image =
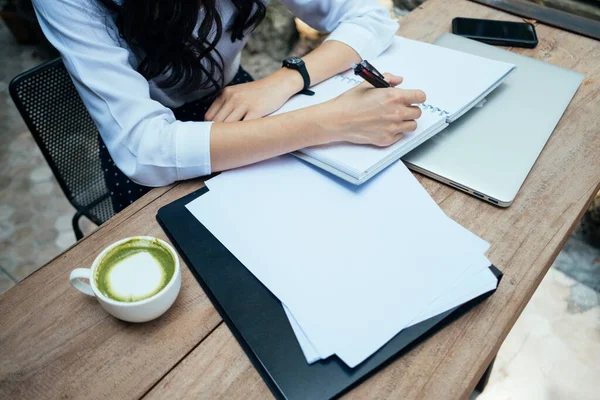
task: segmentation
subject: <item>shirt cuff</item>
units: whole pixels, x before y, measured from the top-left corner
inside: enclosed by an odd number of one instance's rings
[[[374,36],[374,34],[369,30],[359,25],[349,22],[344,22],[337,27],[324,41],[335,40],[341,42],[349,46],[355,50],[363,60],[373,59],[378,56],[389,46],[390,42],[382,43],[378,43],[382,41]]]
[[[210,133],[212,122],[184,122],[178,121],[177,133],[175,136],[177,180],[185,180],[203,176],[210,175],[211,171],[210,152]]]

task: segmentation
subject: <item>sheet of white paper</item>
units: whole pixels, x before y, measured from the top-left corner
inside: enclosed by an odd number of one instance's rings
[[[325,354],[319,354],[315,347],[306,336],[302,330],[302,329],[286,306],[282,304],[287,316],[300,344],[302,350],[306,358],[308,363],[312,363],[321,359],[325,359],[333,354],[332,352]],[[208,186],[212,188],[220,181],[215,179],[207,182]],[[489,261],[485,261],[483,265],[485,269],[490,265]],[[435,207],[435,203],[430,199],[430,206]],[[452,302],[446,309],[446,310],[454,307]],[[464,229],[458,224],[457,229]],[[422,320],[412,323],[415,324],[425,319],[420,319]],[[434,307],[436,303],[429,307]]]
[[[466,269],[463,256],[474,251],[482,253],[487,249],[487,244],[446,217],[402,163],[397,163],[366,184],[359,187],[333,181],[329,175],[292,157],[283,157],[224,173],[207,182],[210,192],[186,206],[249,270],[287,306],[311,341],[322,354],[335,353],[351,367],[356,366],[412,321],[419,311],[413,304],[428,304]]]
[[[237,184],[229,187],[237,187],[244,182],[245,182],[250,185],[250,187],[257,191],[256,183],[257,182],[250,179],[246,179],[249,178],[244,174],[245,175],[241,175],[242,179],[241,182],[237,182]],[[279,168],[275,171],[277,175],[281,175],[286,176],[286,172],[290,172],[284,168]],[[211,189],[211,191],[214,187],[214,186],[219,180],[215,178],[215,179],[211,181],[210,180],[208,184]],[[240,198],[240,197],[239,193],[235,193],[236,195],[235,197],[233,194],[229,195],[228,193],[227,197],[231,199],[232,198]],[[248,202],[248,196],[244,196],[243,200],[246,205]],[[407,172],[409,177],[414,180],[414,179],[411,174]],[[330,182],[327,182],[327,186],[330,187],[332,186]],[[294,182],[298,182],[296,178],[298,178],[296,176],[293,180]],[[246,190],[242,190],[241,193],[245,193],[249,191]],[[317,190],[314,191],[321,194],[321,191]],[[219,193],[223,193],[223,190],[218,190]],[[420,189],[420,187],[416,181],[414,181],[417,185]],[[261,207],[265,207],[264,202]],[[308,170],[302,169],[300,170],[304,171]],[[275,183],[274,184],[275,186],[279,186]],[[263,190],[258,190],[259,193]],[[298,160],[294,162],[298,163]],[[220,176],[225,176],[225,174],[224,174]],[[210,196],[209,196],[205,198],[210,198]],[[279,224],[282,221],[278,221]],[[336,187],[335,185],[332,187]],[[305,201],[305,199],[302,200]],[[269,286],[268,283],[267,286]],[[312,171],[315,172],[317,171]],[[246,263],[245,264],[248,266]],[[264,279],[263,282],[264,284]]]
[[[449,306],[445,308],[445,301],[452,301],[453,298],[462,297],[461,294],[469,291],[472,287],[476,287],[487,282],[485,279],[473,282],[474,277],[478,275],[481,271],[489,269],[491,263],[482,253],[474,252],[465,257],[464,262],[469,266],[463,273],[453,278],[451,284],[449,284],[445,292],[441,293],[428,304],[423,306],[419,315],[415,320],[411,322],[409,326],[427,319],[422,317],[423,315],[431,312],[431,310],[436,310],[442,308],[449,309],[454,307]],[[465,285],[470,286],[470,289],[464,289]]]
[[[475,255],[476,260],[471,265],[448,291],[435,300],[406,327],[407,328],[440,314],[465,303],[477,297],[494,289],[497,284],[497,280],[494,274],[488,268],[491,264],[484,255]],[[285,311],[291,326],[308,363],[311,364],[321,359],[325,359],[333,354],[321,354],[311,342],[286,306],[282,305]]]
[[[283,303],[282,305],[292,328],[308,364],[311,364],[319,360],[324,359],[332,355],[333,354],[324,355],[320,354],[313,344],[310,341],[287,307]]]
[[[441,299],[433,304],[431,306],[426,312],[422,313],[419,317],[412,325],[426,320],[467,302],[475,298],[496,288],[498,281],[495,275],[487,268],[482,270],[481,270],[475,275],[466,280],[461,286],[468,289],[458,295],[453,295],[445,299]]]

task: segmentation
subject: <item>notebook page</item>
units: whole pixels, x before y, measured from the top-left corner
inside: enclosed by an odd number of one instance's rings
[[[422,89],[427,95],[427,103],[453,114],[474,101],[509,73],[515,66],[511,64],[489,59],[427,43],[408,39],[396,36],[388,49],[377,58],[369,61],[380,71],[402,76],[405,80],[398,87],[404,89]],[[312,87],[315,96],[295,95],[271,116],[323,103],[336,97],[355,86],[364,80],[354,74],[352,69]]]
[[[407,89],[419,89],[424,91],[427,96],[426,103],[445,110],[451,115],[458,112],[478,98],[491,87],[508,74],[515,66],[511,64],[497,61],[418,41],[408,39],[397,36],[391,46],[380,56],[371,63],[382,72],[389,72],[403,77],[404,81],[400,87]]]
[[[279,109],[270,115],[276,115],[297,110],[322,103],[333,99],[351,89],[362,81],[362,79],[354,79],[351,75],[341,74],[330,79],[323,81],[310,89],[315,93],[313,96],[298,94],[292,97]]]
[[[367,185],[359,188],[337,184],[326,174],[290,157],[284,157],[225,173],[207,182],[210,191],[186,207],[264,284],[287,306],[319,350],[325,353],[333,351],[350,366],[355,366],[379,348],[412,320],[418,311],[410,304],[427,304],[446,287],[451,277],[459,275],[465,269],[463,249],[479,248],[482,253],[488,245],[480,239],[457,232],[454,226],[446,222],[442,213],[431,208],[421,197],[430,198],[401,162],[385,171]],[[376,314],[374,329],[356,325],[356,321],[368,321]],[[437,251],[425,251],[431,244]]]

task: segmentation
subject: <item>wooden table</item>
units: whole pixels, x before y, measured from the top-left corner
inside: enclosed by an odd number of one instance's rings
[[[167,239],[154,218],[159,208],[202,186],[202,181],[192,181],[154,190],[5,294],[0,300],[0,398],[177,398],[269,398],[270,392],[192,275],[185,268],[181,293],[172,310],[156,321],[139,325],[123,323],[109,316],[91,299],[71,288],[68,282],[69,271],[77,267],[88,267],[102,248],[119,239],[134,235],[152,235]],[[512,206],[507,209],[498,208],[420,176],[420,181],[448,215],[492,244],[488,257],[506,274],[496,294],[347,394],[347,398],[465,398],[470,394],[600,186],[600,42],[538,24],[539,46],[535,49],[511,49],[517,52],[584,73],[585,79]],[[459,16],[512,20],[519,19],[468,1],[430,0],[401,20],[400,35],[430,42],[449,29],[452,18]]]

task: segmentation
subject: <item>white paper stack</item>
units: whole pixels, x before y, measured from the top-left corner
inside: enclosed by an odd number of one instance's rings
[[[490,263],[484,256],[488,244],[446,216],[401,162],[396,163],[362,186],[351,185],[293,157],[285,156],[221,174],[207,182],[208,192],[186,206],[192,214],[248,269],[281,301],[308,363],[336,355],[350,367],[358,365],[405,328],[451,309],[495,288],[498,281],[488,268]]]

